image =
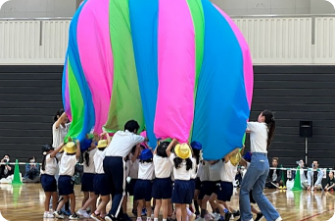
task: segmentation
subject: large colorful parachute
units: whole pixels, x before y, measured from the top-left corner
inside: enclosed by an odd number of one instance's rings
[[[127,120],[134,119],[138,121],[143,131],[144,127],[150,140],[150,146],[155,146],[157,138],[176,138],[181,142],[196,140],[202,143],[205,159],[220,159],[233,149],[241,146],[251,105],[253,86],[253,71],[249,49],[246,42],[238,28],[228,16],[208,0],[85,0],[78,9],[71,23],[68,49],[63,76],[63,95],[64,107],[72,122],[68,135],[82,140],[92,128],[99,134],[103,129],[111,133],[122,129]]]

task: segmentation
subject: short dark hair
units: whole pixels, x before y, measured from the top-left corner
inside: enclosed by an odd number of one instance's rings
[[[127,122],[124,127],[124,130],[128,130],[129,132],[133,132],[138,131],[138,130],[140,127],[137,121],[133,120],[131,120]]]
[[[170,142],[163,141],[165,142],[160,143],[157,148],[157,155],[161,157],[167,157],[167,155],[166,150],[170,143]]]
[[[278,157],[274,157],[273,156],[272,161],[275,160],[276,160],[278,164],[279,161],[279,158]]]

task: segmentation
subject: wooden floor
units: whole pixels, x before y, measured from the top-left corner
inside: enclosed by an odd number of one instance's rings
[[[331,218],[334,213],[334,193],[309,192],[305,191],[299,192],[295,192],[287,191],[287,192],[272,190],[265,190],[265,194],[277,209],[284,221],[325,221]],[[26,184],[18,186],[14,186],[5,184],[0,184],[0,211],[4,218],[10,221],[32,221],[43,220],[43,208],[44,194],[40,184]],[[80,203],[81,205],[82,195],[80,192],[80,186],[76,186],[75,190],[77,198],[77,210]],[[231,204],[238,208],[238,194],[235,192],[232,202]],[[54,220],[52,219],[44,219],[45,220]],[[91,220],[89,219],[80,219],[83,220]]]

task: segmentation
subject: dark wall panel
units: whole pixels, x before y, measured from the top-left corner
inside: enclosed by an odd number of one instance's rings
[[[309,159],[319,160],[322,167],[333,167],[335,163],[335,117],[334,113],[335,107],[335,66],[255,66],[255,85],[252,109],[250,120],[256,120],[260,111],[267,108],[274,111],[277,122],[277,126],[274,139],[269,151],[269,157],[278,156],[283,166],[294,166],[296,161],[304,157],[304,139],[299,137],[299,120],[312,120],[314,124],[314,137],[309,140]],[[6,153],[12,154],[12,159],[17,158],[21,161],[26,161],[28,157],[34,155],[41,161],[41,145],[52,141],[51,131],[52,118],[58,108],[62,108],[61,88],[62,66],[0,66],[0,157]]]
[[[273,142],[269,150],[269,158],[276,156],[280,158],[280,163],[286,166],[296,166],[294,162],[300,159],[304,159],[305,142],[304,138],[299,138],[299,122],[302,120],[309,120],[313,121],[314,131],[314,137],[309,139],[309,156],[308,165],[313,160],[318,160],[321,167],[335,167],[335,117],[334,113],[335,107],[335,66],[254,66],[255,79],[253,103],[252,107],[251,120],[256,120],[259,113],[264,109],[270,109],[274,111],[277,125]]]
[[[42,159],[41,144],[52,143],[52,130],[53,116],[58,109],[62,108],[61,86],[62,70],[63,66],[0,66],[0,158],[5,154],[11,154],[11,161],[17,159],[22,162],[26,162],[30,156],[35,156],[40,163]]]

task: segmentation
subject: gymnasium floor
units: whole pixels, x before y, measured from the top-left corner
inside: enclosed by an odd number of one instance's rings
[[[334,193],[322,193],[320,192],[312,193],[304,191],[300,192],[265,190],[266,195],[278,210],[284,221],[325,221],[330,219],[334,213]],[[34,221],[43,220],[43,209],[44,194],[40,184],[26,184],[19,186],[15,186],[4,184],[0,184],[0,211],[4,218],[10,221]],[[82,196],[80,192],[80,186],[76,186],[75,189],[77,197],[77,209],[80,203],[81,205]],[[234,206],[238,206],[238,194],[235,193],[232,202]],[[44,219],[46,221],[55,219]],[[80,219],[83,220],[92,220],[90,219]]]

